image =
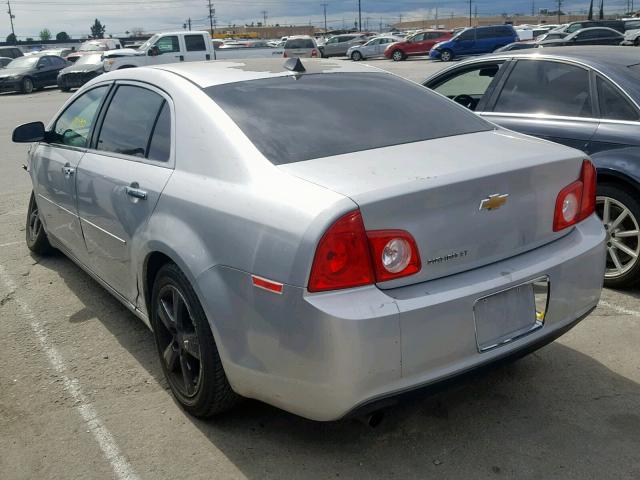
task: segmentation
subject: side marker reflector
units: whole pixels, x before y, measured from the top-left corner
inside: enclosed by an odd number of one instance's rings
[[[283,290],[283,284],[266,279],[258,276],[252,275],[252,282],[255,287],[263,289],[278,294],[282,294]]]

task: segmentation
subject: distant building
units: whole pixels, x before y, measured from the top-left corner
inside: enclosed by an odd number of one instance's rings
[[[267,39],[280,38],[284,36],[301,35],[313,35],[317,32],[314,26],[268,26],[264,27],[260,26],[229,26],[227,27],[219,27],[215,29],[214,38],[230,38],[235,37],[258,38]]]

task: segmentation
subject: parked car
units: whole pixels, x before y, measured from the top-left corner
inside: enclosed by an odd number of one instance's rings
[[[621,45],[633,46],[640,47],[640,27],[636,28],[638,29],[629,30],[625,32],[623,40],[622,39]]]
[[[167,32],[154,35],[137,49],[131,49],[111,50],[103,53],[105,71],[143,66],[182,62],[188,62],[210,60],[214,58],[214,51],[209,32],[203,31],[177,31],[175,32]]]
[[[452,38],[454,32],[447,30],[427,30],[415,34],[401,41],[388,46],[384,53],[385,57],[397,61],[404,60],[410,56],[417,55],[427,55],[433,46],[438,43]]]
[[[602,27],[592,27],[576,31],[561,39],[545,40],[538,42],[538,46],[541,48],[567,46],[580,46],[603,45],[620,45],[624,39],[623,35],[619,32],[610,28]]]
[[[65,58],[69,55],[74,52],[74,50],[70,48],[61,48],[57,49],[52,49],[42,50],[32,54],[39,56],[47,55],[52,56],[58,56],[64,58]]]
[[[322,56],[326,58],[337,56],[346,56],[348,49],[355,45],[361,45],[367,42],[369,39],[366,35],[360,34],[344,34],[330,37],[321,48]]]
[[[332,420],[389,402],[391,397],[541,347],[572,327],[596,307],[602,288],[605,231],[595,214],[595,170],[581,151],[501,129],[417,84],[363,64],[309,59],[258,59],[229,62],[203,62],[114,71],[90,81],[64,105],[46,128],[40,121],[18,127],[12,135],[15,142],[34,142],[27,163],[33,186],[26,224],[26,244],[37,255],[59,247],[152,328],[162,368],[175,398],[190,413],[203,418],[222,412],[242,396],[258,399],[313,420]]]
[[[89,40],[83,43],[77,51],[69,54],[66,58],[67,61],[74,63],[82,56],[99,52],[104,52],[112,50],[122,49],[122,45],[119,40],[111,39],[97,39],[93,40]]]
[[[286,58],[288,57],[303,58],[318,58],[320,55],[320,51],[316,43],[315,38],[307,35],[302,36],[290,36],[286,41],[283,50],[282,56]]]
[[[4,57],[0,57],[0,69],[3,68],[5,68],[13,59],[14,58]]]
[[[538,43],[536,42],[518,41],[520,42],[515,42],[502,47],[495,50],[496,54],[498,52],[513,51],[529,49],[538,47]]]
[[[595,46],[590,48],[570,47],[507,53],[470,60],[438,73],[426,81],[425,85],[473,110],[481,116],[510,129],[581,149],[592,158],[598,171],[598,190],[597,209],[607,228],[608,250],[605,285],[612,287],[634,286],[640,279],[640,110],[639,68],[636,50],[616,47]]]
[[[0,47],[0,57],[5,57],[15,59],[13,58],[18,58],[24,56],[23,52],[18,48],[16,47]]]
[[[586,28],[604,27],[613,29],[621,33],[625,33],[626,27],[625,23],[621,20],[586,20],[582,21],[578,21],[569,23],[552,31],[566,34],[567,35]]]
[[[640,29],[640,18],[632,18],[628,19],[623,19],[624,27],[624,32],[626,32],[632,30]]]
[[[355,61],[359,61],[364,59],[371,58],[381,57],[385,56],[385,49],[391,44],[397,43],[402,41],[402,39],[397,37],[383,36],[373,38],[364,44],[362,45],[354,45],[347,50],[346,56]]]
[[[0,92],[12,92],[31,93],[34,89],[39,89],[56,84],[58,72],[70,64],[60,57],[52,56],[24,56],[12,60],[0,73]]]
[[[439,59],[446,62],[460,56],[490,53],[511,43],[518,41],[517,35],[514,29],[511,25],[497,25],[493,26],[484,26],[467,28],[458,33],[450,40],[438,43],[430,50],[430,57],[434,59]]]
[[[59,89],[66,92],[74,88],[78,88],[94,78],[104,73],[103,61],[101,52],[96,54],[86,55],[80,58],[74,63],[60,71],[57,77],[57,84]]]

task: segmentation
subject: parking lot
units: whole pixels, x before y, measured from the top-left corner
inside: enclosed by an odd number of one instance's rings
[[[602,301],[595,312],[566,335],[528,357],[477,376],[428,397],[416,397],[391,408],[377,429],[352,419],[328,423],[312,422],[255,401],[247,401],[221,418],[205,422],[187,415],[174,402],[160,367],[151,332],[124,307],[71,261],[60,255],[44,259],[32,256],[24,243],[26,212],[31,186],[24,169],[26,147],[11,143],[11,132],[17,124],[37,120],[48,121],[70,94],[48,89],[28,95],[0,94],[0,340],[0,479],[75,478],[249,478],[397,478],[640,479],[640,290],[623,291],[603,290]],[[367,62],[419,82],[444,65],[418,58],[396,63],[384,60]]]

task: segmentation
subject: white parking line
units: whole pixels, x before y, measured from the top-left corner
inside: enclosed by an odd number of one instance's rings
[[[640,311],[637,311],[625,308],[608,302],[603,300],[600,300],[599,305],[601,305],[607,308],[609,308],[621,314],[630,315],[638,317],[640,317]]]
[[[9,292],[14,292],[12,297],[28,321],[53,369],[63,381],[64,389],[75,399],[75,407],[93,435],[104,455],[112,467],[116,477],[121,480],[135,480],[139,478],[127,460],[120,451],[112,435],[100,419],[92,404],[87,400],[77,379],[67,375],[67,368],[63,358],[57,349],[51,342],[45,330],[26,302],[22,299],[15,284],[2,265],[0,265],[0,278]]]

